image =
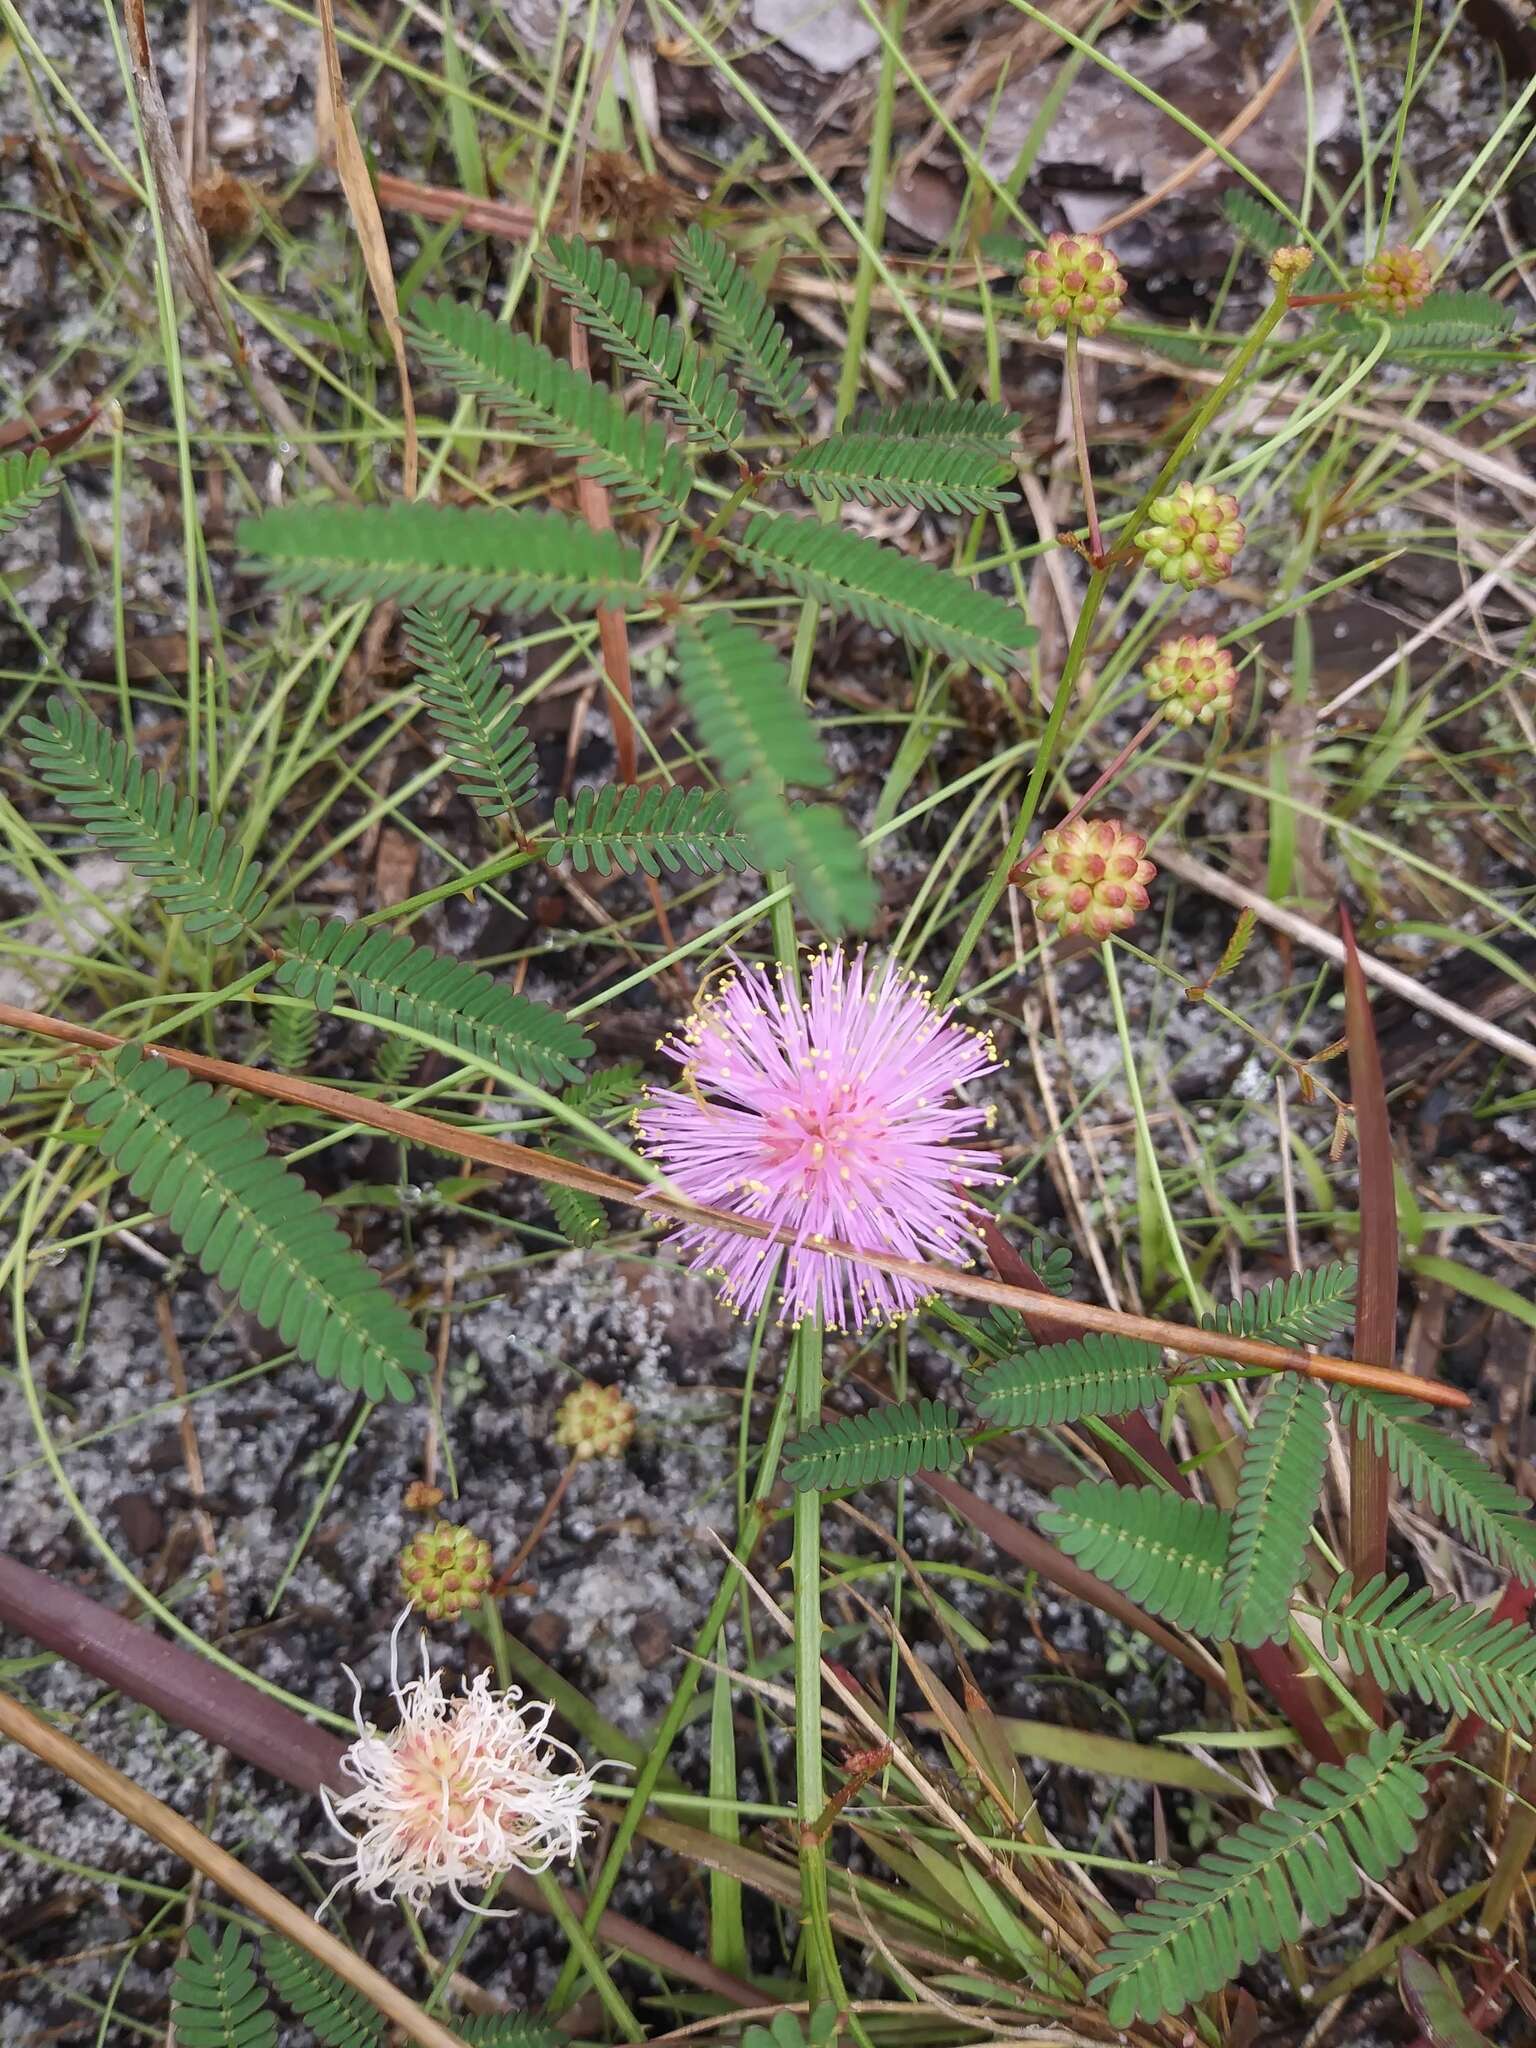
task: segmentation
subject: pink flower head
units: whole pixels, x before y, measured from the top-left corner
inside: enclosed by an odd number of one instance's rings
[[[905,1315],[927,1297],[916,1283],[815,1248],[828,1237],[901,1257],[965,1262],[975,1232],[965,1187],[1000,1179],[992,1153],[955,1143],[983,1129],[987,1111],[953,1100],[957,1091],[998,1064],[992,1042],[937,1011],[918,981],[894,965],[871,973],[861,951],[850,957],[834,947],[811,963],[808,999],[757,967],[738,967],[704,999],[685,1027],[661,1048],[683,1068],[685,1089],[651,1089],[635,1119],[648,1152],[691,1200],[794,1232],[788,1248],[722,1227],[684,1224],[673,1238],[694,1269],[719,1272],[725,1302],[746,1314],[760,1308],[783,1255],[781,1320],[847,1330]]]
[[[352,1672],[357,1739],[345,1753],[341,1767],[360,1787],[338,1799],[322,1790],[326,1813],[351,1844],[350,1875],[360,1890],[421,1905],[440,1884],[470,1911],[486,1911],[463,1898],[463,1885],[485,1886],[511,1868],[539,1873],[558,1858],[573,1858],[590,1826],[586,1811],[593,1775],[567,1746],[546,1732],[554,1708],[545,1702],[522,1706],[520,1690],[492,1691],[490,1672],[481,1671],[455,1698],[445,1695],[441,1673],[430,1670],[423,1639],[421,1677],[400,1685],[397,1643],[408,1609],[391,1636],[391,1688],[399,1724],[384,1735],[362,1720],[358,1683]],[[569,1772],[554,1768],[562,1756],[577,1767]]]

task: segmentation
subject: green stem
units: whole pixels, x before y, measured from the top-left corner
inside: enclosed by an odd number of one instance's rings
[[[763,1523],[761,1509],[777,1478],[778,1466],[792,1406],[794,1383],[786,1378],[771,1421],[748,1516],[739,1534],[731,1567],[727,1568],[695,1643],[693,1654],[678,1676],[677,1687],[657,1732],[588,1900],[583,1926],[590,1937],[614,1890],[628,1852],[692,1704],[704,1671],[739,1589],[738,1567],[749,1559]],[[573,1949],[563,1968],[550,2002],[549,2013],[553,2018],[571,2005],[582,1960]],[[637,2029],[630,2038],[641,2038]]]
[[[825,1800],[821,1728],[822,1669],[821,1560],[821,1495],[812,1488],[796,1494],[793,1519],[796,1798],[807,1976],[812,2006],[827,1998],[842,2003],[842,1985],[832,1932],[825,1843],[817,1831]],[[823,1388],[822,1333],[819,1324],[805,1323],[796,1330],[790,1354],[799,1430],[804,1433],[820,1423]]]

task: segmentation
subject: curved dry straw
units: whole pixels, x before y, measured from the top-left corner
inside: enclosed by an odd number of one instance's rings
[[[231,1087],[386,1132],[404,1141],[477,1162],[516,1176],[564,1185],[680,1222],[703,1223],[784,1244],[793,1241],[793,1233],[656,1192],[636,1182],[411,1111],[395,1109],[313,1081],[273,1073],[167,1046],[147,1044],[142,1049],[212,1084]],[[1119,1333],[1192,1358],[1219,1360],[1262,1371],[1287,1370],[1330,1383],[1364,1387],[1456,1409],[1468,1408],[1469,1396],[1454,1387],[1382,1366],[1310,1354],[1256,1338],[1218,1332],[1059,1298],[949,1266],[910,1260],[828,1239],[818,1241],[818,1249],[874,1267],[930,1290],[1024,1311],[1048,1312],[1055,1322],[1087,1330]],[[92,1051],[115,1050],[129,1040],[0,1002],[0,1025]]]

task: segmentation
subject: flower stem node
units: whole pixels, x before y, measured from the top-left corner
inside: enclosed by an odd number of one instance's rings
[[[568,1448],[574,1461],[622,1456],[633,1438],[637,1413],[620,1389],[603,1386],[586,1379],[558,1407],[554,1431],[555,1443]]]
[[[391,1637],[391,1691],[399,1722],[385,1735],[362,1720],[360,1687],[352,1673],[357,1737],[342,1757],[342,1773],[359,1788],[339,1797],[321,1793],[329,1817],[349,1841],[348,1878],[373,1897],[388,1896],[420,1909],[439,1885],[470,1911],[491,1911],[463,1897],[464,1885],[486,1886],[513,1868],[536,1873],[577,1854],[591,1824],[587,1809],[594,1779],[572,1750],[548,1734],[553,1705],[524,1701],[518,1688],[494,1691],[490,1672],[482,1671],[453,1698],[445,1694],[442,1673],[431,1671],[422,1642],[422,1676],[400,1684],[399,1637],[408,1609]]]
[[[1402,246],[1383,251],[1363,267],[1361,295],[1363,302],[1380,314],[1400,317],[1420,307],[1429,295],[1432,282],[1429,258],[1424,251]]]
[[[455,1622],[464,1612],[478,1606],[493,1581],[492,1557],[489,1544],[470,1529],[439,1520],[431,1529],[419,1530],[403,1548],[399,1560],[401,1587],[412,1606],[421,1609],[432,1622]]]
[[[1125,279],[1116,261],[1099,237],[1089,234],[1052,233],[1044,249],[1031,251],[1026,257],[1020,287],[1025,313],[1035,324],[1038,337],[1046,340],[1059,328],[1075,329],[1088,338],[1099,335],[1117,317],[1126,293]]]
[[[1146,840],[1115,820],[1074,820],[1044,833],[1037,851],[1027,865],[1023,887],[1041,922],[1054,927],[1061,938],[1078,933],[1099,941],[1128,928],[1149,902],[1147,886],[1157,871],[1145,857]]]
[[[1147,564],[1167,584],[1179,583],[1189,590],[1218,583],[1229,574],[1246,535],[1236,498],[1207,484],[1179,483],[1171,493],[1153,500],[1145,523],[1135,535],[1135,545],[1144,551]]]
[[[1168,721],[1185,729],[1195,724],[1212,725],[1218,717],[1230,716],[1234,701],[1237,675],[1231,654],[1212,635],[1182,636],[1163,640],[1144,670],[1152,700],[1163,703]]]

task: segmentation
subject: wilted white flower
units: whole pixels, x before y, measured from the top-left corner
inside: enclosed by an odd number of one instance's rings
[[[542,1872],[557,1859],[573,1859],[591,1825],[586,1810],[594,1778],[572,1749],[546,1732],[555,1708],[545,1701],[523,1705],[520,1689],[493,1690],[491,1673],[483,1670],[454,1697],[445,1694],[441,1674],[431,1670],[422,1638],[422,1676],[400,1684],[399,1636],[410,1610],[396,1624],[391,1637],[391,1689],[399,1724],[384,1735],[361,1718],[361,1687],[351,1671],[358,1738],[343,1755],[342,1768],[360,1787],[340,1798],[321,1791],[328,1816],[351,1844],[349,1878],[363,1891],[420,1906],[440,1884],[466,1909],[482,1912],[462,1895],[465,1884],[483,1887],[509,1869]],[[557,1770],[558,1760],[568,1758],[574,1770]]]

